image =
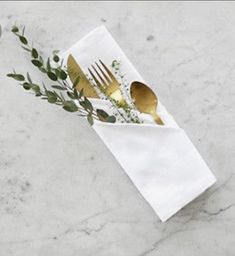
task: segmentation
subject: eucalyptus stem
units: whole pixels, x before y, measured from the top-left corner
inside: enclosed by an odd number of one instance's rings
[[[48,78],[57,84],[49,86],[55,90],[50,90],[43,84],[43,88],[37,84],[33,83],[28,71],[26,77],[23,75],[15,72],[7,74],[7,76],[19,81],[22,87],[27,90],[32,90],[35,94],[35,96],[45,99],[50,103],[62,106],[64,110],[71,112],[79,112],[79,116],[85,116],[90,124],[93,125],[95,119],[105,122],[110,122],[112,123],[116,121],[116,118],[107,114],[104,110],[100,109],[94,109],[91,103],[88,98],[84,96],[82,89],[79,93],[73,85],[72,89],[66,79],[68,78],[67,70],[62,69],[63,64],[63,60],[60,60],[59,56],[57,55],[58,51],[53,51],[53,61],[52,63],[49,57],[46,62],[35,47],[29,45],[28,40],[25,36],[25,30],[24,26],[21,32],[18,27],[14,25],[11,30],[19,39],[22,45],[22,48],[31,54],[31,63],[39,69],[43,73],[47,74]],[[63,91],[66,91],[67,95],[67,100],[64,94],[63,96]],[[60,90],[59,94],[56,90]],[[79,105],[74,102],[77,101]]]

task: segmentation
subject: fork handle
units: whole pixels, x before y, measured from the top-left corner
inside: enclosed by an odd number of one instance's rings
[[[151,114],[155,122],[160,125],[164,125],[164,123],[157,113],[153,113]]]

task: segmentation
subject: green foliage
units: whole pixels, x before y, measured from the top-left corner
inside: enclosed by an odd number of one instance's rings
[[[73,99],[77,99],[77,98],[73,92],[67,91],[67,96],[68,94],[69,98]]]
[[[41,61],[34,59],[32,59],[31,62],[37,67],[41,67],[43,65]]]
[[[32,48],[32,52],[31,50],[32,56],[33,58],[37,59],[39,55],[38,54],[37,50],[34,48]]]
[[[92,126],[94,123],[94,121],[91,113],[90,112],[87,116],[87,119],[90,125]]]
[[[60,60],[60,59],[58,55],[54,55],[53,58],[53,59],[57,64]]]
[[[116,121],[116,120],[115,116],[109,116],[108,113],[101,109],[97,109],[96,112],[98,117],[100,121],[112,123],[115,123]]]
[[[24,89],[29,90],[31,89],[31,85],[27,82],[24,82],[22,86],[23,86]]]
[[[93,110],[93,107],[90,101],[85,97],[84,96],[84,100],[79,102],[82,107],[86,110],[90,112],[94,111]]]
[[[105,120],[110,116],[106,113],[108,112],[105,112],[105,111],[101,109],[98,109],[96,110],[98,118],[103,121],[107,121]]]
[[[60,71],[59,75],[60,73],[59,77],[63,80],[66,80],[67,78],[67,74],[64,70],[60,70]]]
[[[23,36],[19,36],[20,41],[25,45],[29,44],[28,43],[27,39]]]
[[[114,116],[109,116],[106,120],[106,122],[113,123],[117,122],[116,121],[116,117]]]
[[[17,33],[19,30],[17,26],[15,25],[14,25],[11,30],[13,33]]]
[[[75,101],[64,101],[63,104],[63,109],[67,110],[65,111],[73,112],[77,112],[78,110],[78,106],[73,102]]]
[[[36,96],[39,96],[41,93],[40,87],[38,85],[34,84],[33,84],[31,88],[32,88],[32,89],[35,93]]]
[[[7,75],[7,76],[12,78],[18,81],[24,81],[25,79],[23,75],[14,73],[10,73],[8,74]]]
[[[39,70],[43,73],[47,73],[47,70],[42,66],[43,67],[39,67]]]
[[[59,85],[52,85],[51,87],[55,89],[62,90],[63,91],[68,90],[64,87]]]
[[[57,81],[57,77],[55,73],[54,75],[54,73],[49,71],[50,72],[47,72],[48,77],[53,81]]]
[[[49,59],[48,57],[47,61],[46,66],[47,64],[46,68],[48,72],[51,72],[50,57]]]
[[[47,74],[50,79],[57,83],[49,86],[55,90],[48,90],[43,83],[43,88],[33,82],[28,72],[27,72],[26,76],[15,72],[7,74],[7,76],[16,80],[20,82],[21,86],[26,90],[30,91],[34,93],[36,97],[40,97],[41,99],[45,99],[52,104],[61,105],[63,109],[69,112],[79,112],[81,116],[86,116],[87,120],[91,126],[94,124],[94,119],[98,119],[104,122],[115,122],[116,120],[114,116],[109,116],[104,110],[100,109],[95,110],[92,104],[86,96],[85,98],[83,89],[78,93],[75,87],[79,82],[80,78],[79,75],[73,84],[73,89],[71,89],[67,81],[68,75],[67,70],[62,68],[63,60],[61,62],[58,55],[59,51],[57,50],[53,51],[52,55],[53,65],[51,63],[49,57],[46,62],[35,47],[29,47],[28,40],[24,34],[25,29],[23,28],[21,32],[18,27],[14,25],[11,30],[19,39],[22,44],[21,47],[26,51],[30,53],[32,59],[31,60],[32,64],[36,67],[43,73]],[[55,89],[56,90],[67,92],[68,99],[61,93],[56,93]],[[77,103],[76,105],[75,100]]]
[[[54,92],[47,90],[46,93],[47,99],[48,97],[48,102],[51,103],[55,103],[57,100],[57,96]]]
[[[79,99],[80,97],[80,95],[78,95],[78,91],[75,89],[74,88],[73,92],[75,99]]]

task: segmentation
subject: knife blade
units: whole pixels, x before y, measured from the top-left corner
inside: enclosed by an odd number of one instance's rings
[[[67,62],[67,69],[69,77],[72,83],[74,84],[79,76],[79,80],[75,87],[78,91],[81,91],[83,89],[84,96],[92,98],[99,98],[98,94],[97,93],[84,73],[79,65],[76,61],[74,57],[70,54],[68,57]]]

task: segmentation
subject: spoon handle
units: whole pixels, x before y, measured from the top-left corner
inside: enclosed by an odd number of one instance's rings
[[[155,122],[160,125],[164,125],[163,121],[162,120],[156,112],[151,114],[153,115],[152,116]]]

